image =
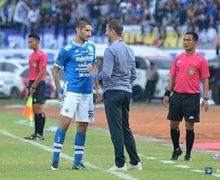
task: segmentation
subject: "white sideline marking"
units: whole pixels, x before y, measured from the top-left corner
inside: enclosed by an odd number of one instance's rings
[[[155,157],[149,157],[142,154],[138,154],[140,158],[141,157],[144,157],[146,159],[151,160],[158,159]]]
[[[186,169],[190,168],[190,166],[184,165],[174,165],[175,167],[180,168]]]
[[[49,147],[36,142],[31,141],[27,140],[24,139],[18,136],[12,134],[6,131],[2,130],[0,130],[0,133],[4,135],[23,142],[32,144],[32,145],[49,152],[54,152],[52,151],[54,150]],[[85,161],[85,165],[89,167],[90,168],[99,170],[105,172],[109,173],[118,177],[122,179],[129,180],[138,180],[138,179],[131,176],[125,174],[121,172],[115,172],[117,171],[113,172],[114,171],[110,172],[109,172],[106,170],[87,161]],[[72,157],[66,154],[62,153],[61,152],[61,157],[68,160],[72,160]]]
[[[158,158],[155,157],[149,157],[143,154],[138,154],[139,156],[149,160],[154,160]],[[170,160],[162,160],[158,159],[161,163],[168,164],[175,164],[175,162]],[[191,166],[181,165],[174,165],[174,167],[186,169],[189,169],[190,167]],[[192,171],[190,172],[200,173],[204,173],[204,170],[194,169],[193,169],[189,171]],[[220,179],[220,174],[216,173],[213,173],[212,176],[219,177]]]
[[[203,173],[205,172],[203,170],[195,169],[190,171],[194,172]]]
[[[145,157],[145,159],[152,160],[158,159],[155,157]]]
[[[162,163],[167,164],[174,164],[176,162],[169,160],[160,160]]]

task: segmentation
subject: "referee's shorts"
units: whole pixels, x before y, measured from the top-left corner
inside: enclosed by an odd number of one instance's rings
[[[44,104],[45,102],[46,97],[45,96],[46,90],[46,86],[45,81],[41,81],[36,88],[36,90],[34,94],[33,95],[33,104]],[[30,81],[29,82],[28,86],[29,92],[32,85],[34,82],[34,80]],[[27,93],[30,94],[30,92]]]
[[[200,94],[190,94],[180,93],[174,92],[170,98],[170,102],[169,111],[167,118],[168,119],[172,121],[182,121],[182,120],[184,116],[185,121],[190,122],[199,122],[200,120]]]

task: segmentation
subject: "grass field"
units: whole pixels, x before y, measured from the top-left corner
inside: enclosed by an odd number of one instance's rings
[[[16,123],[23,118],[16,114],[1,112],[0,115],[0,179],[14,179],[22,180],[39,179],[43,180],[54,179],[60,180],[67,179],[78,179],[99,180],[123,179],[134,180],[138,179],[143,180],[187,180],[201,180],[216,179],[220,178],[220,174],[215,174],[217,168],[220,169],[220,162],[213,160],[212,156],[206,153],[196,152],[194,151],[192,155],[194,161],[190,162],[183,162],[183,155],[175,162],[169,161],[171,148],[161,144],[150,142],[146,140],[137,140],[137,146],[141,161],[144,171],[138,171],[114,172],[110,173],[105,171],[112,166],[114,162],[113,148],[108,131],[99,130],[90,128],[88,132],[86,148],[84,158],[85,163],[88,167],[86,170],[78,171],[71,170],[72,165],[73,147],[73,142],[75,131],[74,125],[68,130],[67,137],[62,151],[63,155],[60,161],[58,172],[50,170],[50,165],[52,153],[53,141],[54,132],[44,131],[45,141],[27,141],[23,139],[23,137],[32,133],[34,128],[24,124]],[[204,170],[205,167],[212,167],[214,175],[205,175]],[[57,123],[49,119],[46,124],[46,128],[56,126]],[[127,164],[129,160],[127,157]]]

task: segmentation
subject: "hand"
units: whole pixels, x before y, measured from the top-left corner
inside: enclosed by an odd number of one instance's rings
[[[100,102],[102,100],[102,96],[99,89],[96,89],[96,102]]]
[[[63,100],[63,94],[62,93],[58,93],[58,98],[59,102],[62,102]]]
[[[61,88],[57,88],[56,92],[57,92],[59,102],[61,102],[63,99],[63,89]]]
[[[96,73],[97,69],[96,66],[92,64],[88,64],[87,67],[87,69],[90,75],[92,75],[95,71]]]
[[[208,101],[207,100],[203,100],[202,103],[202,107],[204,108],[205,112],[207,112],[209,108]]]
[[[167,108],[167,107],[169,103],[169,97],[168,96],[164,96],[163,103],[166,108]]]
[[[31,97],[36,91],[36,88],[32,86],[30,89],[30,93]]]

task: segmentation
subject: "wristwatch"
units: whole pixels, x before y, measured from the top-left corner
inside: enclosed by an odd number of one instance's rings
[[[210,99],[208,97],[204,97],[203,100],[208,101]]]

